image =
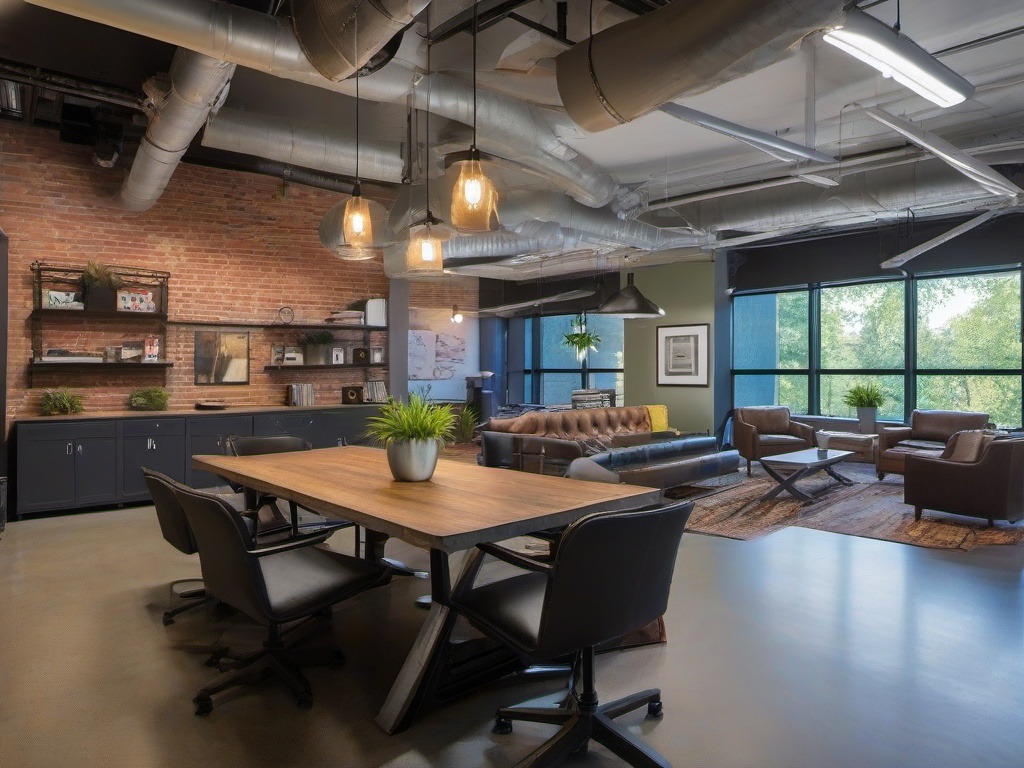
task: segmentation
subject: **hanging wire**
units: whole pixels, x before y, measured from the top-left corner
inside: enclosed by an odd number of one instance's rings
[[[360,180],[359,164],[360,154],[360,76],[358,66],[355,72],[355,95],[356,99],[355,110],[356,157],[355,168],[356,183],[359,184]],[[360,2],[357,0],[354,13],[354,46],[356,55],[358,56],[358,17]]]
[[[898,34],[901,29],[901,5],[900,0],[897,0],[896,5],[896,20],[895,24],[893,28]]]
[[[475,147],[477,143],[477,43],[478,21],[478,3],[474,2],[473,7],[472,30],[472,39],[473,69],[472,73],[473,93],[473,146]]]
[[[431,211],[430,190],[430,112],[431,88],[428,83],[427,96],[427,108],[425,112],[425,138],[424,164],[426,204],[426,219],[430,222],[434,218]],[[431,62],[432,42],[430,34],[430,4],[427,8],[427,41],[426,64],[428,82],[431,75]],[[474,123],[475,121],[475,108],[474,110]]]

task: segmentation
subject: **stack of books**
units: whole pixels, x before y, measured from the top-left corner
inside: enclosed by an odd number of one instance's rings
[[[585,389],[581,390],[573,390],[571,397],[571,404],[573,409],[599,408],[611,406],[611,399],[608,393],[598,389]]]
[[[365,402],[383,403],[387,402],[388,396],[384,380],[367,380],[365,383]]]
[[[326,323],[336,323],[360,325],[364,324],[364,312],[356,310],[335,310],[325,320]]]
[[[287,388],[287,405],[294,406],[310,406],[315,405],[314,398],[315,396],[313,384],[309,383],[302,383],[300,384],[290,384]]]

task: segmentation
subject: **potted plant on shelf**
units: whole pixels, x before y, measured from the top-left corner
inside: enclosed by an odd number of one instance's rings
[[[386,447],[389,466],[396,481],[422,481],[429,480],[435,469],[440,446],[453,435],[454,415],[450,405],[437,405],[429,403],[424,396],[415,393],[410,395],[407,403],[390,398],[381,408],[379,416],[369,417],[366,435]]]
[[[581,314],[572,319],[571,331],[563,336],[563,344],[573,349],[581,366],[581,388],[587,389],[587,368],[586,355],[588,350],[596,351],[601,340],[598,334],[587,329],[585,315]]]
[[[116,311],[117,290],[123,286],[123,279],[108,266],[90,259],[83,270],[82,277],[82,284],[86,309],[104,311]]]
[[[848,407],[856,408],[859,422],[859,430],[861,434],[870,434],[876,432],[877,410],[885,401],[885,397],[878,385],[869,383],[867,384],[856,384],[844,395],[844,402]]]
[[[66,415],[84,412],[83,397],[64,388],[45,390],[42,394],[41,403],[41,412],[43,416],[58,415]]]
[[[313,330],[307,332],[300,337],[298,343],[304,347],[304,365],[326,365],[332,363],[332,351],[335,338],[329,330]]]
[[[128,401],[129,408],[132,410],[151,411],[162,411],[167,410],[169,397],[168,391],[162,387],[136,389],[130,393]]]

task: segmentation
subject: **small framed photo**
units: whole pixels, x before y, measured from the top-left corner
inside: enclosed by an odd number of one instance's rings
[[[82,296],[80,292],[47,289],[46,292],[46,307],[52,309],[75,310],[84,310],[84,304]]]
[[[344,347],[334,347],[332,350],[332,364],[337,365],[345,364],[346,351]]]
[[[709,323],[688,325],[662,326],[657,327],[657,361],[656,384],[660,386],[688,386],[705,387],[709,386]]]
[[[384,363],[384,347],[370,347],[370,363]]]

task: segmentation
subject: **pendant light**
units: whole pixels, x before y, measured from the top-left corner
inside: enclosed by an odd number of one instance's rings
[[[489,231],[497,228],[497,191],[493,183],[483,171],[477,146],[477,88],[476,81],[477,59],[477,3],[474,2],[472,27],[473,49],[473,140],[466,159],[455,163],[459,168],[459,175],[452,194],[451,214],[450,218],[452,225],[460,230],[478,232]]]
[[[665,316],[665,311],[643,295],[634,284],[634,273],[628,273],[626,286],[600,304],[595,313],[613,315],[626,319],[635,319]]]
[[[368,202],[361,195],[361,186],[359,170],[360,128],[360,76],[357,68],[355,75],[355,114],[356,144],[355,181],[350,199],[346,202],[343,220],[343,230],[346,244],[355,249],[363,249],[369,247],[373,240],[372,224]],[[354,47],[358,52],[358,28],[359,4],[357,0],[354,13]]]
[[[425,115],[425,151],[426,163],[425,176],[426,214],[424,218],[411,226],[409,230],[409,242],[406,259],[407,271],[419,273],[434,273],[439,274],[443,272],[442,251],[442,242],[450,238],[451,233],[441,220],[433,215],[430,206],[430,101],[428,91],[427,108]],[[431,71],[431,44],[429,40],[429,7],[428,5],[427,82]]]

